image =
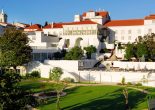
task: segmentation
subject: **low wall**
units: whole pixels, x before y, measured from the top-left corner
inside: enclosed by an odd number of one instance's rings
[[[109,63],[112,67],[111,63],[112,65],[112,62],[113,62],[113,67],[118,67],[124,69],[133,69],[137,70],[142,69],[146,69],[150,70],[151,69],[155,69],[155,62],[127,62],[119,61],[104,61],[103,63],[104,65],[108,63]]]
[[[49,73],[53,68],[54,67],[58,67],[62,68],[62,69],[64,73],[62,77],[62,79],[66,77],[70,77],[75,79],[77,81],[82,81],[99,82],[101,83],[106,82],[119,83],[121,82],[123,77],[124,77],[126,82],[138,82],[143,80],[141,79],[145,79],[144,78],[149,80],[150,81],[146,84],[143,85],[154,86],[155,88],[155,73],[145,72],[139,72],[141,71],[136,72],[130,71],[126,72],[121,71],[117,72],[113,71],[107,72],[109,71],[94,71],[96,70],[90,71],[91,70],[79,71],[78,68],[78,61],[57,60],[46,60],[44,63],[36,62],[31,63],[27,68],[28,73],[29,72],[33,72],[31,71],[37,70],[41,73],[41,77],[45,78],[49,78]],[[126,64],[133,66],[133,65],[140,64],[140,66],[144,65],[148,68],[154,68],[154,62],[142,62],[142,64],[138,62],[113,62],[114,64],[113,66],[115,67],[120,66],[125,67]],[[109,61],[108,63],[110,63]]]

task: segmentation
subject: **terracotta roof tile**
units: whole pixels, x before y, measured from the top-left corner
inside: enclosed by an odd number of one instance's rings
[[[109,14],[108,13],[107,11],[98,11],[100,12],[95,12],[96,15],[99,16],[105,17]],[[88,12],[85,12],[81,15],[84,17],[86,17],[86,13]],[[91,12],[93,11],[88,11]]]
[[[151,14],[151,15],[145,17],[145,20],[155,19],[155,14]]]
[[[104,26],[110,27],[113,26],[131,26],[144,25],[144,20],[142,19],[132,19],[128,20],[114,20],[107,22]]]
[[[36,24],[32,25],[28,27],[24,28],[27,29],[37,29],[35,30],[41,29],[41,25],[39,24]]]
[[[98,24],[94,22],[89,20],[84,20],[86,21],[75,22],[61,23],[53,23],[53,28],[63,28],[63,25],[76,25],[89,24]],[[52,28],[52,24],[48,24],[48,25],[43,28],[46,29]]]

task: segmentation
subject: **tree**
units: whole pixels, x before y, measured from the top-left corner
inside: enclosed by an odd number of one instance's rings
[[[0,105],[1,109],[7,110],[16,109],[16,110],[23,109],[23,107],[31,102],[28,97],[29,95],[25,91],[21,90],[18,86],[18,84],[21,80],[21,76],[18,74],[17,73],[17,69],[15,68],[29,62],[31,59],[31,53],[32,49],[28,45],[29,40],[27,37],[27,35],[20,30],[16,30],[15,28],[7,28],[4,32],[0,37],[0,64],[1,68],[0,79]],[[11,66],[12,67],[16,70],[15,71],[9,70]]]
[[[143,43],[137,43],[136,46],[136,55],[139,59],[140,58],[144,55],[148,55],[148,51],[146,43],[142,42]]]
[[[130,59],[134,56],[134,45],[129,43],[126,45],[125,52],[125,58],[129,60]]]
[[[128,92],[126,88],[123,90],[123,94],[125,99],[125,110],[130,110],[128,102]]]
[[[48,25],[48,24],[47,20],[44,25],[44,27]]]
[[[90,59],[91,59],[91,54],[96,52],[96,47],[95,47],[92,45],[91,45],[87,47],[84,47],[84,49],[86,52],[87,58]]]
[[[3,67],[13,67],[16,71],[16,67],[19,66],[24,65],[22,64],[28,63],[31,59],[31,54],[32,50],[30,46],[28,44],[29,40],[27,36],[23,31],[15,29],[16,28],[9,28],[5,30],[3,34],[0,38],[0,66]]]
[[[148,53],[148,57],[153,58],[155,55],[155,33],[150,34],[146,35],[143,37],[143,42],[147,45]]]
[[[29,93],[24,91],[20,88],[19,88],[18,84],[21,80],[22,79],[20,75],[12,71],[2,71],[4,72],[0,73],[0,110],[20,110],[26,107],[26,105],[32,105],[35,99],[30,95],[29,94]]]
[[[83,51],[80,47],[76,46],[74,47],[65,55],[65,59],[68,60],[80,60],[83,56]]]
[[[60,105],[60,97],[62,92],[66,86],[66,84],[65,83],[60,81],[61,76],[63,73],[62,69],[58,67],[54,67],[50,73],[50,79],[51,79],[56,82],[54,87],[57,93],[57,97],[56,106],[57,110],[61,110]]]

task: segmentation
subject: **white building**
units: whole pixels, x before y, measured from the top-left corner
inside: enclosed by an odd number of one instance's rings
[[[124,56],[124,50],[121,50],[114,47],[114,42],[119,42],[122,44],[127,44],[128,42],[133,43],[138,37],[139,36],[143,36],[147,34],[154,33],[155,33],[155,15],[151,15],[147,16],[143,19],[139,19],[119,20],[111,20],[111,19],[108,12],[106,11],[101,11],[97,12],[93,11],[90,11],[86,12],[81,15],[75,15],[74,18],[74,22],[62,23],[51,23],[44,27],[33,25],[25,29],[26,32],[32,32],[39,33],[38,30],[42,30],[39,32],[43,34],[37,34],[33,35],[37,41],[39,40],[41,42],[31,42],[30,44],[32,47],[41,48],[39,47],[46,49],[44,50],[45,52],[47,48],[52,47],[57,47],[57,49],[61,49],[66,48],[70,49],[76,45],[82,47],[86,47],[90,45],[94,45],[97,49],[97,53],[99,57],[101,55],[100,51],[105,48],[106,48],[111,51],[111,53],[107,56],[109,57],[112,55],[112,51],[115,52],[115,53],[117,57],[122,59]],[[49,40],[43,40],[44,38],[48,37],[51,36],[56,37]],[[104,41],[103,43],[101,39],[104,37],[108,37]],[[40,40],[40,36],[42,37],[42,40]]]
[[[7,22],[7,14],[5,14],[3,10],[0,12],[0,22],[8,23]]]
[[[155,15],[151,15],[147,16],[143,19],[137,19],[121,20],[112,20],[104,25],[108,27],[110,31],[110,35],[109,37],[114,39],[116,42],[120,42],[122,44],[126,44],[130,42],[131,43],[135,42],[138,37],[139,36],[143,36],[148,34],[155,33]],[[125,56],[124,55],[124,51],[122,50],[118,50],[116,47],[116,56],[121,57]]]

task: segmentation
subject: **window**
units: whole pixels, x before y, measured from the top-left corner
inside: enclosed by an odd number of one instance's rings
[[[121,36],[121,40],[124,40],[124,36]]]
[[[128,30],[128,34],[131,34],[131,30]]]
[[[128,40],[131,40],[131,36],[128,36]]]

